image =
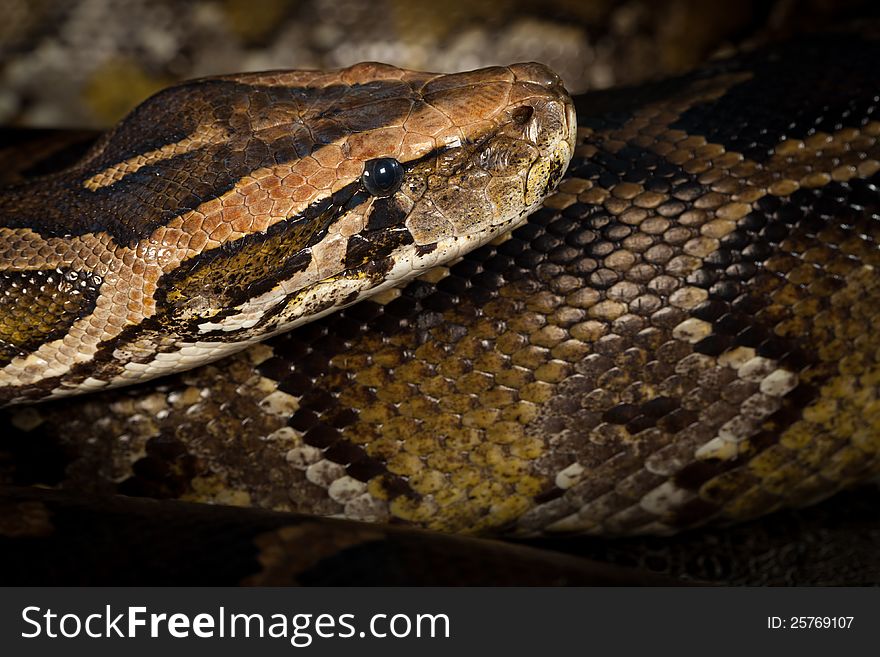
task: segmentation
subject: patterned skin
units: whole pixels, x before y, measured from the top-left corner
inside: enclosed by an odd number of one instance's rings
[[[875,333],[880,255],[880,178],[878,44],[872,34],[814,38],[713,64],[693,74],[645,87],[586,95],[577,99],[580,128],[573,162],[557,193],[522,227],[446,269],[257,346],[229,360],[166,381],[164,386],[23,410],[12,419],[25,435],[43,435],[69,462],[62,481],[71,488],[258,506],[375,521],[405,522],[442,531],[531,533],[577,531],[608,534],[665,533],[711,521],[743,520],[783,506],[806,504],[880,472],[880,360]]]
[[[520,64],[451,75],[412,72],[381,64],[361,64],[332,72],[273,72],[204,79],[169,88],[143,103],[77,163],[57,173],[0,190],[0,379],[0,400],[10,403],[75,394],[139,382],[209,362],[400,282],[454,258],[522,222],[559,181],[572,153],[575,125],[573,105],[556,75],[539,64]],[[385,166],[388,190],[366,179],[366,170]]]

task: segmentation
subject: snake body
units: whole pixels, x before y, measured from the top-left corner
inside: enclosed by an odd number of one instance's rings
[[[123,390],[17,411],[11,418],[24,440],[39,434],[69,460],[60,481],[69,488],[225,503],[420,526],[443,531],[528,534],[577,531],[600,534],[668,533],[712,521],[726,523],[813,502],[880,472],[880,353],[877,346],[877,309],[880,305],[880,177],[878,43],[870,29],[788,43],[711,64],[689,75],[638,87],[576,97],[579,126],[572,162],[556,193],[520,228],[413,282],[249,348],[228,360],[165,380],[157,387]]]

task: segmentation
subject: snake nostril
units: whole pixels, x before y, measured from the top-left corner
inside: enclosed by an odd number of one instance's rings
[[[531,119],[534,114],[534,108],[528,105],[524,105],[514,109],[511,113],[511,117],[514,122],[519,125],[524,125]]]

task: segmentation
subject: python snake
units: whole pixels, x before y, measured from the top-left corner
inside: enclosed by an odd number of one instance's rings
[[[868,30],[786,44],[717,62],[686,76],[639,87],[576,97],[580,127],[571,164],[558,190],[524,226],[426,277],[256,346],[223,363],[186,373],[139,392],[123,390],[17,411],[11,419],[23,435],[44,433],[74,455],[62,479],[66,488],[227,503],[422,526],[435,530],[519,534],[575,531],[602,534],[666,533],[702,524],[748,519],[785,506],[802,506],[877,474],[880,462],[880,372],[876,330],[880,162],[876,34]]]

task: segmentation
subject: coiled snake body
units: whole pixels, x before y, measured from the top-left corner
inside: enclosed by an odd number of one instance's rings
[[[876,338],[880,255],[880,132],[877,40],[869,32],[821,37],[716,62],[690,75],[642,87],[577,97],[579,127],[572,163],[558,189],[521,228],[414,282],[257,345],[223,362],[163,380],[158,387],[117,391],[14,412],[11,419],[23,434],[63,435],[49,440],[75,454],[62,479],[68,488],[247,505],[372,521],[407,523],[441,531],[527,534],[576,531],[603,534],[666,533],[708,522],[743,520],[786,506],[802,506],[877,474],[880,464],[880,355]]]

